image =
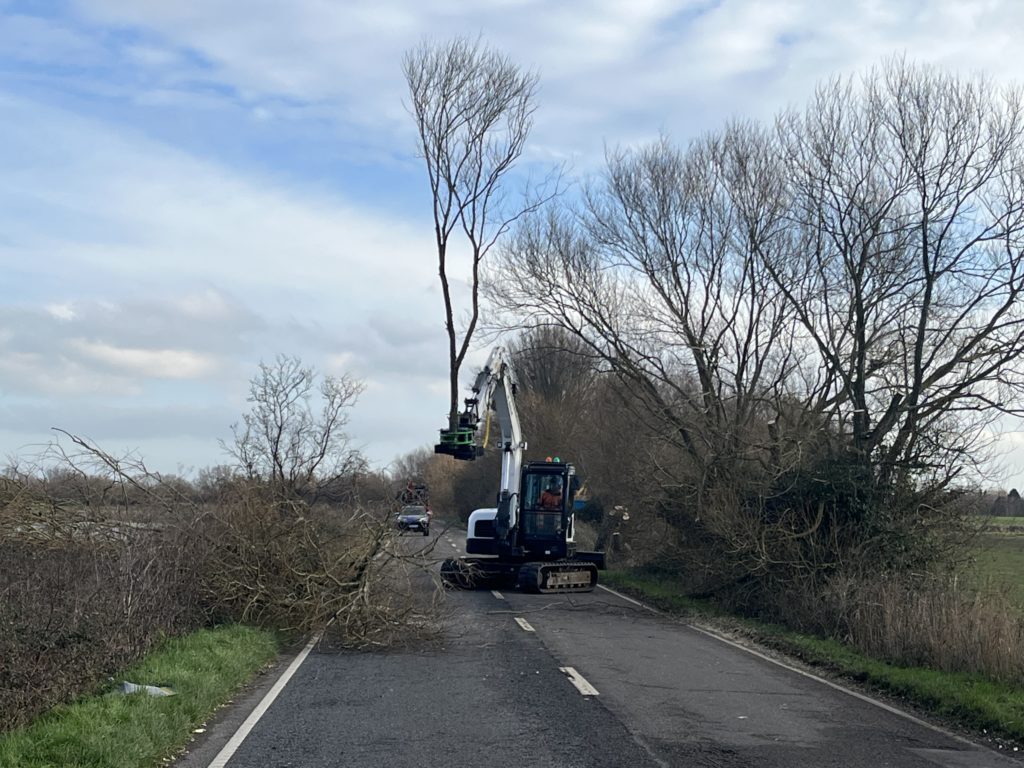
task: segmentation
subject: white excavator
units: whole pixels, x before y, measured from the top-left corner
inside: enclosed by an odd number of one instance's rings
[[[456,429],[442,429],[434,452],[472,461],[482,455],[490,439],[493,412],[500,433],[501,473],[496,507],[473,510],[467,523],[466,556],[443,561],[440,573],[445,584],[467,588],[503,585],[540,593],[591,591],[597,584],[599,570],[605,567],[604,553],[578,551],[574,539],[574,501],[580,484],[572,464],[553,459],[523,463],[523,454],[526,448],[515,403],[516,377],[504,347],[495,347],[472,387],[473,396],[467,399]]]

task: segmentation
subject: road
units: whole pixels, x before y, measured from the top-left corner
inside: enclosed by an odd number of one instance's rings
[[[479,591],[449,591],[443,640],[400,651],[369,653],[311,651],[226,764],[230,768],[277,768],[334,766],[559,767],[683,766],[725,768],[878,767],[921,768],[996,768],[1020,763],[686,625],[646,609],[601,588],[590,594],[557,596]],[[264,692],[258,689],[226,714],[179,764],[184,768],[207,767]],[[457,551],[458,535],[451,531],[436,541],[435,552],[445,556]]]

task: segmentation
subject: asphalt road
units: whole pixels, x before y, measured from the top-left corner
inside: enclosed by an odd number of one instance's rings
[[[561,596],[449,591],[442,640],[402,651],[375,653],[312,651],[227,763],[228,768],[267,768],[337,766],[555,767],[685,766],[783,768],[822,767],[996,768],[1020,763],[695,629],[647,610],[600,588],[591,594]],[[227,711],[180,764],[183,768],[206,767],[260,698],[272,679]],[[454,531],[435,540],[434,558],[457,552]],[[565,669],[575,670],[579,689]]]

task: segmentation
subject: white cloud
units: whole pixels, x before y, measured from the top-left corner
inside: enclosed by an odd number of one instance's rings
[[[374,309],[384,294],[399,305],[417,305],[434,282],[430,231],[333,198],[275,184],[272,179],[247,178],[133,134],[35,105],[0,101],[0,117],[8,126],[0,160],[11,159],[14,169],[0,180],[0,200],[24,213],[5,230],[13,244],[0,251],[0,259],[27,262],[31,254],[38,258],[37,276],[48,275],[53,284],[74,284],[101,292],[116,284],[167,284],[190,286],[202,280],[245,292],[268,312],[302,297],[345,306],[348,312]]]
[[[79,63],[99,61],[104,54],[102,45],[90,37],[63,24],[50,22],[28,15],[9,14],[4,16],[0,31],[0,57],[24,61],[54,63]]]
[[[45,307],[45,311],[55,318],[61,320],[69,321],[74,319],[76,315],[72,304],[68,303],[61,303],[59,304],[50,304]]]
[[[185,350],[163,349],[137,349],[120,347],[103,343],[92,342],[82,339],[71,339],[70,346],[86,358],[132,373],[148,378],[193,379],[209,375],[218,365],[212,357]]]
[[[58,348],[41,353],[9,351],[0,356],[0,397],[7,402],[22,401],[26,398],[33,402],[53,398],[57,400],[70,397],[74,398],[91,395],[104,397],[127,398],[142,395],[142,389],[136,382],[121,376],[97,369],[62,355]]]

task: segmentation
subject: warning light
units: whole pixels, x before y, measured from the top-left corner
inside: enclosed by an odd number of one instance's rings
[[[552,462],[552,458],[553,457],[549,456],[547,457],[546,457],[545,461],[549,463]]]
[[[560,463],[560,458],[556,456],[553,461],[556,463]]]

